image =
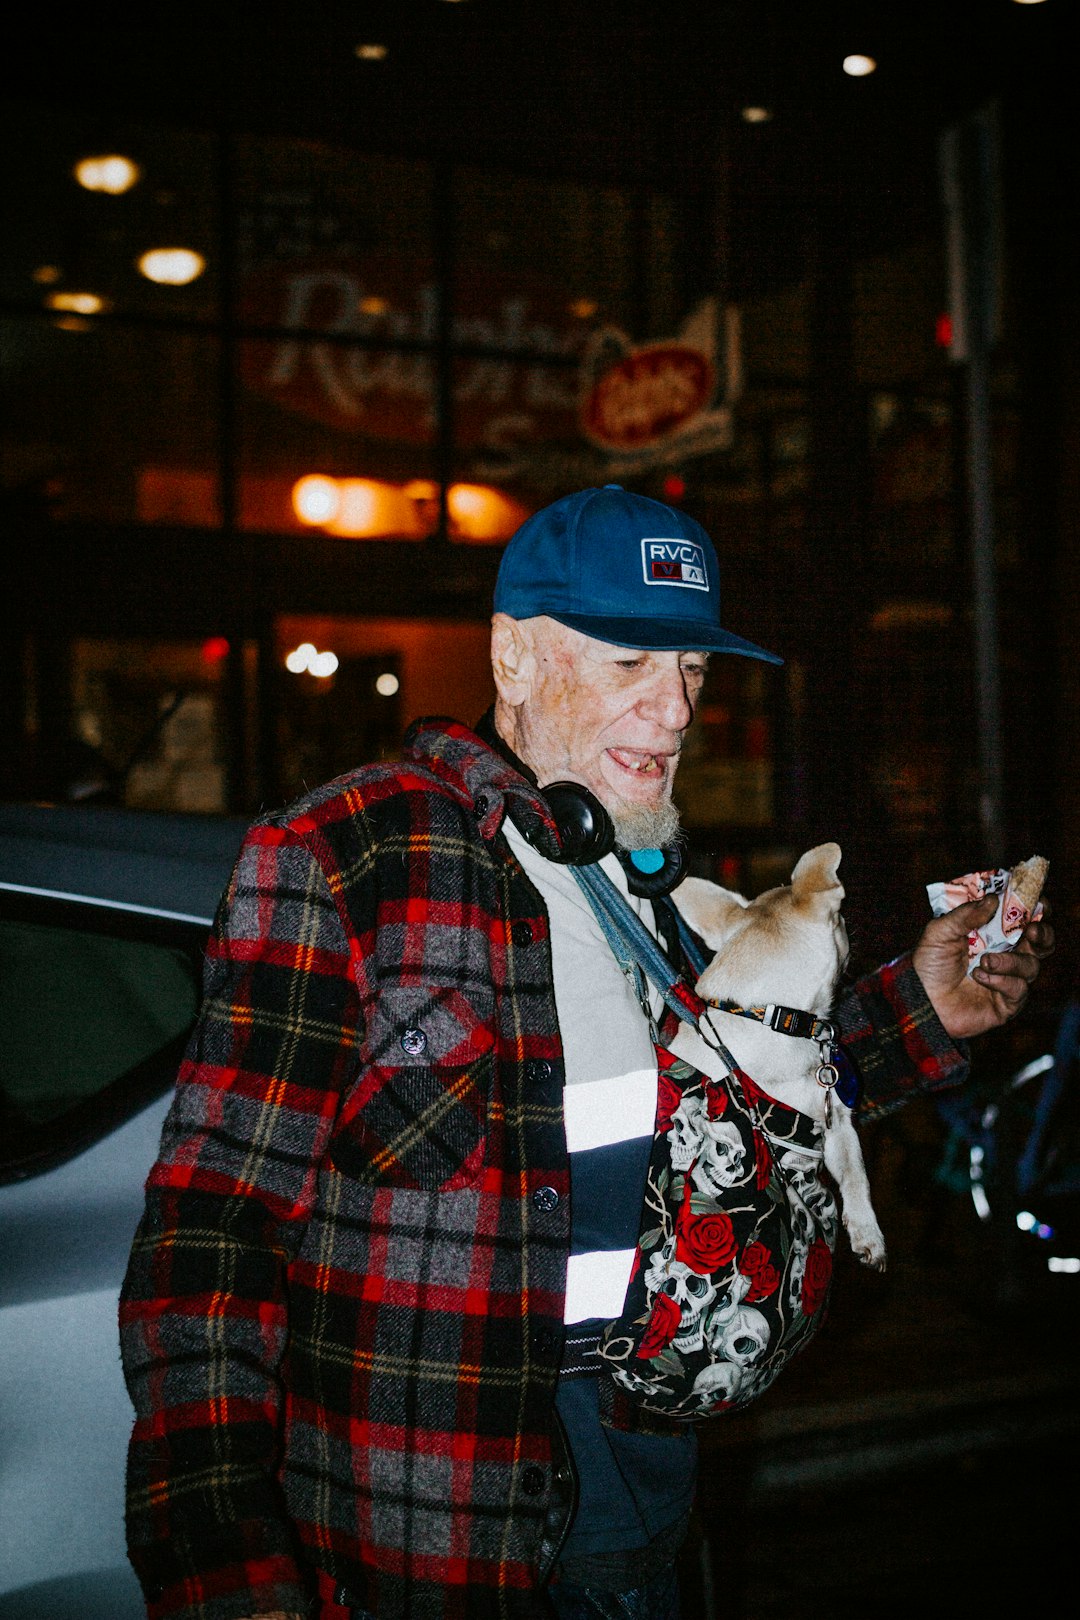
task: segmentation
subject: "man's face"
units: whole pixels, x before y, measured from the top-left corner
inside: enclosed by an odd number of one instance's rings
[[[692,719],[706,671],[708,654],[694,651],[647,651],[617,647],[584,635],[547,617],[523,622],[533,647],[532,677],[526,699],[516,708],[515,750],[535,772],[541,786],[556,780],[574,779],[589,788],[613,816],[620,843],[629,848],[668,841],[678,826],[670,797],[683,737]]]

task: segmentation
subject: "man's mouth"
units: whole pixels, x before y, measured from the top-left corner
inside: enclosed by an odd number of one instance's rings
[[[643,776],[663,774],[667,756],[634,750],[611,748],[607,753],[622,768],[634,774]]]

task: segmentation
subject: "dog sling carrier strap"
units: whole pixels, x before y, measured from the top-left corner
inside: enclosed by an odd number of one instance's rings
[[[601,1333],[598,1356],[614,1381],[650,1410],[688,1421],[744,1406],[761,1394],[824,1321],[838,1224],[837,1202],[821,1176],[824,1131],[817,1121],[769,1097],[744,1074],[708,1023],[706,1003],[679,977],[657,943],[605,873],[594,866],[572,868],[616,957],[633,982],[652,1026],[658,1062],[658,1105],[635,1262],[622,1313]],[[657,1033],[644,980],[648,977],[676,1016],[699,1030],[728,1073],[712,1079],[664,1048]]]

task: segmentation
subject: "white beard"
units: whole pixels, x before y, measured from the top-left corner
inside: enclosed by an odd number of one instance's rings
[[[656,806],[627,805],[609,809],[619,846],[628,851],[652,848],[662,848],[674,842],[679,832],[679,812],[673,801],[669,798]]]

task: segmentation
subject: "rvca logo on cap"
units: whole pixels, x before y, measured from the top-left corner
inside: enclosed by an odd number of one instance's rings
[[[709,591],[704,548],[695,542],[679,539],[647,538],[641,541],[644,581],[648,585],[674,586]]]

